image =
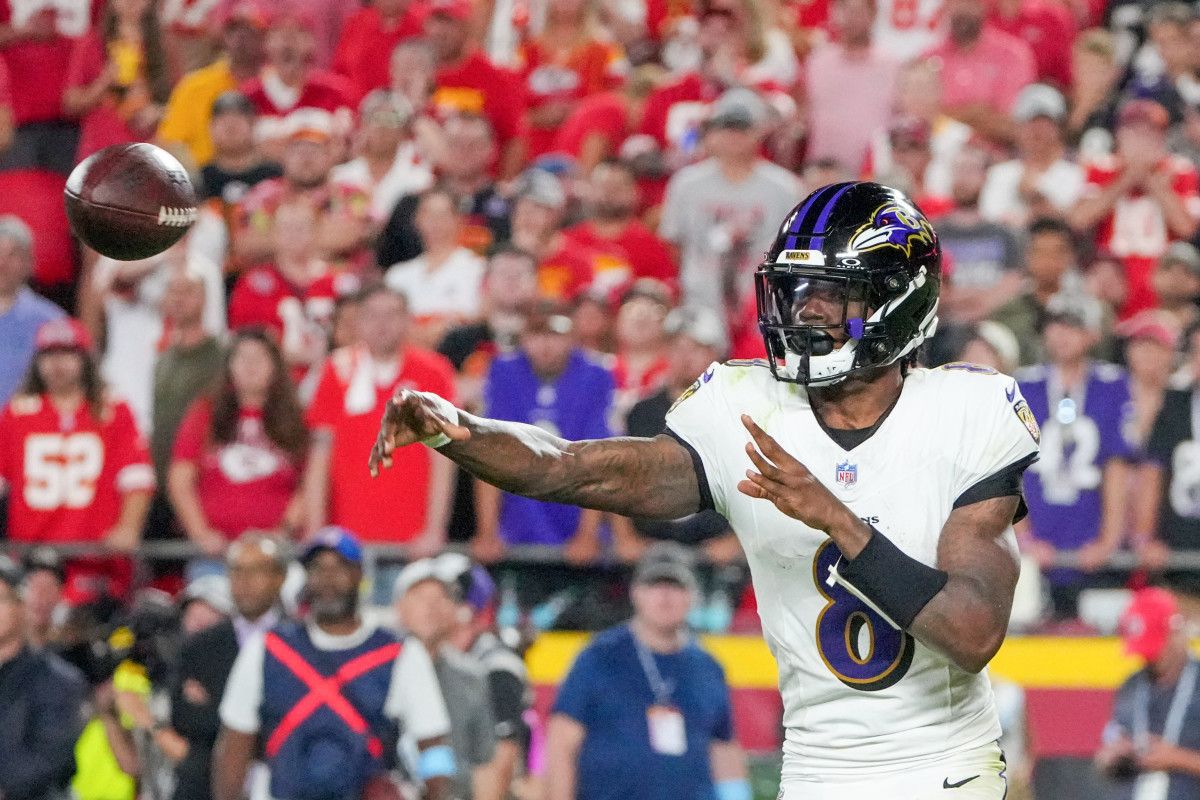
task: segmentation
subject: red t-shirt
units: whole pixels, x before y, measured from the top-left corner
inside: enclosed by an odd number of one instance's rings
[[[1150,281],[1157,262],[1174,240],[1158,205],[1153,198],[1141,192],[1121,197],[1110,215],[1099,223],[1096,232],[1096,248],[1121,258],[1126,274],[1129,293],[1125,304],[1120,311],[1120,318],[1125,319],[1156,304],[1157,298]],[[1200,177],[1192,163],[1178,156],[1168,156],[1157,169],[1169,171],[1173,191],[1182,201],[1193,218],[1200,218]],[[1118,178],[1124,167],[1117,157],[1106,156],[1085,165],[1086,182],[1083,197],[1095,195]]]
[[[351,100],[355,106],[372,90],[388,86],[390,81],[390,60],[392,52],[400,42],[422,35],[422,26],[426,11],[424,4],[414,2],[393,27],[386,28],[377,9],[370,6],[358,9],[345,23],[333,60],[332,71],[346,79],[351,85]]]
[[[598,254],[593,251],[574,246],[564,237],[562,244],[539,264],[537,277],[539,296],[562,302],[570,302],[582,290],[590,286],[595,276],[595,259]]]
[[[595,133],[604,138],[608,155],[615,155],[627,134],[628,114],[625,102],[617,92],[605,92],[583,99],[563,124],[557,131],[551,150],[567,154],[577,159],[581,157],[584,142]]]
[[[565,54],[553,53],[540,42],[535,40],[522,47],[518,54],[518,69],[524,80],[527,100],[530,109],[557,102],[577,103],[584,98],[617,87],[623,81],[627,64],[620,49],[609,43],[592,40],[586,41]],[[534,158],[551,150],[557,127],[535,127],[529,124],[529,157]]]
[[[1043,2],[1039,0],[1024,0],[1017,14],[1011,18],[1003,17],[993,11],[988,20],[995,27],[1026,42],[1034,52],[1038,79],[1054,84],[1063,89],[1071,86],[1071,47],[1076,35],[1076,22],[1065,4]]]
[[[253,78],[243,83],[240,89],[253,103],[259,114],[255,127],[266,138],[274,138],[278,135],[277,130],[281,122],[291,111],[302,108],[317,108],[333,114],[339,125],[349,128],[353,118],[353,110],[351,99],[353,89],[347,80],[339,75],[312,70],[308,75],[295,103],[287,107],[277,105],[265,88],[261,78]]]
[[[368,542],[407,542],[424,530],[430,482],[431,451],[420,445],[395,450],[392,467],[373,480],[367,470],[368,457],[378,435],[379,425],[386,402],[401,388],[434,392],[453,402],[455,398],[454,369],[448,360],[435,353],[410,346],[403,350],[399,375],[382,387],[375,383],[370,355],[363,346],[338,349],[327,359],[306,419],[311,429],[329,432],[333,437],[330,471],[329,523],[344,526]]]
[[[238,279],[231,295],[228,314],[230,328],[235,329],[252,326],[263,326],[273,331],[282,342],[298,341],[311,334],[313,326],[323,326],[328,323],[336,301],[339,297],[357,292],[361,282],[353,274],[341,272],[326,272],[306,286],[300,286],[290,282],[275,266],[259,266],[246,271]]]
[[[180,426],[172,453],[172,460],[195,463],[198,471],[197,489],[202,509],[211,527],[233,540],[248,530],[272,530],[280,525],[288,504],[299,487],[302,466],[268,439],[264,429],[261,409],[241,409],[239,417],[236,440],[230,444],[211,441],[212,406],[208,399],[200,399],[191,406]]]
[[[596,254],[593,260],[595,275],[603,276],[607,286],[610,272],[618,270],[628,279],[648,277],[658,279],[671,286],[677,285],[678,269],[665,242],[653,233],[639,221],[633,219],[618,238],[610,239],[600,237],[589,222],[585,222],[568,229],[564,233],[569,247],[574,246]]]
[[[81,121],[81,138],[76,157],[79,161],[102,149],[112,145],[135,141],[148,141],[154,134],[153,128],[142,131],[135,130],[118,112],[118,101],[113,93],[108,93]],[[84,35],[74,43],[66,81],[67,89],[84,87],[95,81],[104,70],[108,61],[105,42],[97,32]],[[146,92],[144,85],[138,91]],[[143,102],[149,102],[149,98],[145,97]]]
[[[471,113],[486,117],[493,126],[500,147],[522,134],[522,122],[526,101],[520,78],[513,73],[495,66],[477,49],[457,65],[439,69],[436,75],[436,89],[430,102],[439,116],[448,116],[458,113]]]
[[[62,102],[74,40],[88,31],[97,19],[104,2],[94,4],[88,0],[0,0],[0,24],[22,25],[42,9],[52,9],[55,16],[57,36],[45,41],[23,40],[17,41],[0,51],[0,56],[7,66],[11,83],[20,89],[12,98],[15,125],[64,119]]]
[[[700,125],[708,113],[708,106],[718,98],[721,92],[720,88],[703,80],[698,73],[689,73],[678,80],[654,90],[647,98],[643,115],[640,132],[654,137],[662,148],[679,150],[686,153],[695,149],[699,144]]]

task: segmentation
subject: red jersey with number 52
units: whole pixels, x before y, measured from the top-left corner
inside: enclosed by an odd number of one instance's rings
[[[0,413],[0,478],[9,488],[8,538],[22,542],[72,542],[100,540],[117,522],[124,493],[154,490],[154,474],[145,440],[139,432],[130,409],[122,400],[106,399],[100,413],[94,416],[86,403],[72,415],[61,415],[46,396],[19,395]]]

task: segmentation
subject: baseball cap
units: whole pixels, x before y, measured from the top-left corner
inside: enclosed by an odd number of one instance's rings
[[[677,308],[669,313],[664,323],[664,330],[668,336],[686,336],[701,345],[718,349],[723,351],[727,345],[725,328],[721,318],[714,310],[704,307],[693,306]]]
[[[1057,321],[1094,332],[1100,332],[1103,321],[1103,309],[1100,301],[1086,294],[1075,292],[1060,292],[1050,298],[1046,305],[1047,318],[1052,321]]]
[[[23,574],[19,566],[6,556],[0,555],[0,582],[6,583],[19,596],[20,589],[23,578]]]
[[[51,572],[61,583],[65,583],[66,576],[64,563],[57,551],[50,547],[45,546],[34,548],[26,552],[22,559],[22,568],[26,576],[37,571],[44,571]]]
[[[221,27],[225,29],[239,24],[247,26],[259,32],[265,31],[268,26],[268,19],[266,14],[260,6],[252,2],[239,2],[230,7],[221,20]]]
[[[1119,629],[1125,652],[1131,655],[1136,655],[1148,661],[1155,661],[1162,653],[1169,640],[1171,634],[1182,621],[1177,601],[1171,593],[1158,587],[1149,587],[1138,591],[1120,618]]]
[[[747,88],[739,87],[726,90],[714,103],[706,122],[709,127],[726,127],[749,128],[759,126],[766,122],[768,114],[768,107],[755,91]]]
[[[889,128],[889,139],[894,144],[901,141],[910,141],[924,146],[930,142],[932,134],[932,126],[928,121],[922,118],[910,115],[905,115],[897,118]]]
[[[1039,117],[1047,117],[1056,122],[1060,122],[1065,118],[1067,111],[1066,103],[1061,93],[1054,88],[1046,84],[1033,84],[1024,88],[1018,95],[1013,106],[1012,116],[1016,122],[1026,122]]]
[[[331,551],[338,554],[347,561],[354,564],[361,564],[363,558],[361,545],[357,537],[348,529],[338,526],[327,526],[320,529],[310,541],[305,545],[299,560],[301,564],[307,567],[312,558],[324,551]]]
[[[1139,123],[1144,123],[1162,130],[1167,129],[1169,122],[1169,115],[1165,108],[1155,101],[1144,98],[1136,98],[1125,103],[1121,108],[1118,115],[1118,125],[1125,125]]]
[[[488,606],[495,595],[495,583],[485,568],[474,562],[464,554],[451,552],[443,554],[435,558],[435,570],[440,577],[455,586],[460,600],[470,606],[476,613]]]
[[[639,561],[635,569],[632,581],[634,585],[648,585],[663,582],[670,582],[695,593],[697,589],[697,581],[692,568],[694,558],[690,550],[678,543],[669,541],[657,542],[650,547]]]
[[[290,141],[310,141],[320,143],[328,143],[333,138],[335,127],[333,115],[323,109],[308,107],[304,107],[291,112],[283,121],[282,129],[284,138]]]
[[[430,7],[428,12],[429,16],[440,15],[453,19],[463,21],[469,20],[472,16],[472,8],[471,3],[467,0],[434,0]]]
[[[72,349],[91,352],[93,347],[92,337],[83,323],[72,317],[61,317],[45,322],[39,327],[35,336],[35,350],[40,353],[47,350],[58,349]]]
[[[189,582],[179,597],[179,606],[181,610],[186,609],[192,602],[202,601],[223,614],[230,615],[234,612],[234,607],[231,594],[229,579],[222,575],[211,574],[198,577]]]
[[[437,573],[435,558],[425,558],[407,564],[394,579],[392,596],[394,600],[398,600],[406,595],[408,591],[418,584],[428,580],[436,580],[448,585],[447,581]]]
[[[1149,339],[1155,341],[1172,350],[1178,347],[1180,336],[1180,332],[1171,315],[1167,312],[1154,309],[1147,309],[1117,325],[1115,331],[1119,335],[1129,340],[1140,339]]]
[[[549,172],[539,169],[529,169],[519,176],[516,182],[514,193],[515,198],[528,197],[538,204],[551,208],[562,208],[566,203],[566,194],[561,182],[556,176]]]
[[[1160,259],[1159,264],[1176,263],[1184,265],[1188,270],[1194,274],[1200,275],[1200,252],[1191,244],[1187,242],[1174,242]]]
[[[236,90],[231,90],[221,93],[214,102],[211,110],[212,118],[225,113],[236,113],[255,118],[258,110],[246,95]]]

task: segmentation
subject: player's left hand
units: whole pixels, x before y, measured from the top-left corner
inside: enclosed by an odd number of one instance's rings
[[[1180,748],[1165,741],[1161,737],[1150,735],[1147,749],[1137,757],[1138,766],[1144,771],[1169,771],[1177,769],[1181,759],[1182,752]]]
[[[869,539],[870,532],[852,511],[839,500],[801,463],[788,453],[746,414],[740,418],[754,441],[746,444],[746,450],[757,471],[746,470],[747,480],[740,481],[737,487],[740,492],[752,498],[769,500],[783,513],[806,524],[810,527],[830,534],[846,556],[853,559]],[[858,548],[849,547],[859,538]]]

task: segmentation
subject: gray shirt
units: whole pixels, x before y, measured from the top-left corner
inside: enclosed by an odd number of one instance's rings
[[[679,246],[681,255],[680,280],[683,304],[704,306],[723,314],[740,312],[754,295],[753,272],[762,261],[785,217],[804,196],[803,186],[797,177],[782,167],[763,160],[758,161],[748,179],[733,184],[722,173],[716,160],[711,158],[680,170],[669,180],[663,205],[659,235]]]
[[[475,768],[492,761],[495,751],[495,725],[493,721],[486,677],[483,667],[471,657],[463,654],[450,647],[443,647],[434,660],[435,669],[446,704],[451,726],[450,738],[458,769],[454,781],[455,797],[468,800],[473,796],[471,776]]]

